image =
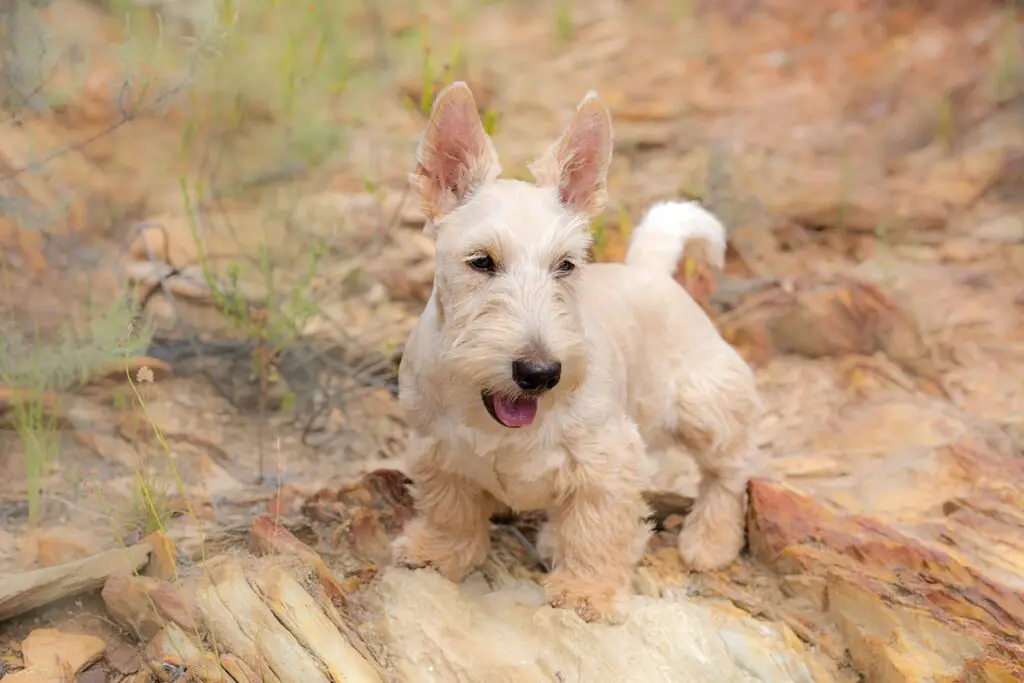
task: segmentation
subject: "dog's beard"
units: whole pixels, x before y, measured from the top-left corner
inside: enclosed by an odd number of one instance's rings
[[[557,329],[552,355],[562,363],[562,377],[558,386],[544,394],[519,391],[513,380],[511,367],[520,354],[509,350],[523,349],[535,342],[535,334],[514,317],[505,317],[501,308],[494,309],[494,299],[465,308],[459,307],[448,308],[449,314],[441,331],[446,340],[446,349],[442,355],[443,362],[450,370],[451,380],[467,389],[473,387],[490,417],[497,423],[507,428],[520,428],[532,426],[538,418],[540,397],[573,390],[582,380],[585,363],[582,336],[574,329],[579,323],[563,306],[555,308],[549,318],[554,325],[569,323],[574,327]]]

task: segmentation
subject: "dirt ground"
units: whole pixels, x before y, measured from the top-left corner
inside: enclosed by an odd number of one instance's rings
[[[0,288],[8,329],[53,340],[68,321],[109,305],[123,282],[142,283],[143,317],[106,336],[130,340],[134,328],[155,327],[143,360],[111,364],[60,393],[58,454],[44,467],[41,520],[30,524],[23,440],[18,437],[12,390],[0,388],[0,577],[51,567],[138,542],[155,530],[150,508],[183,566],[249,546],[253,519],[267,512],[309,543],[344,580],[357,580],[363,589],[384,592],[355,599],[366,615],[389,605],[389,636],[374,644],[373,628],[355,628],[386,673],[397,680],[510,680],[480,644],[476,659],[493,667],[476,670],[453,656],[402,660],[397,645],[458,649],[439,635],[417,641],[413,605],[450,618],[457,611],[430,578],[370,589],[369,562],[345,551],[352,512],[324,512],[326,500],[362,475],[400,467],[405,437],[393,373],[407,332],[429,293],[433,247],[404,188],[423,115],[417,110],[425,81],[465,78],[496,123],[495,142],[508,175],[520,175],[568,121],[586,90],[597,90],[612,111],[617,138],[609,190],[613,201],[600,223],[598,258],[619,260],[628,228],[654,199],[698,198],[727,222],[731,248],[722,274],[700,266],[678,276],[754,366],[767,410],[758,428],[763,488],[751,488],[751,548],[736,568],[707,576],[688,573],[668,553],[681,509],[662,518],[638,592],[664,600],[677,593],[707,613],[733,614],[778,629],[804,674],[748,667],[734,675],[644,680],[1018,681],[1024,666],[1024,28],[1012,3],[845,0],[810,6],[788,0],[431,3],[429,8],[389,2],[387,12],[353,8],[336,39],[352,41],[347,68],[360,75],[338,93],[326,92],[298,105],[306,125],[340,131],[344,139],[325,155],[291,155],[300,145],[280,131],[300,119],[247,95],[235,120],[217,108],[232,83],[219,80],[212,91],[178,86],[182,62],[157,62],[133,70],[122,60],[124,21],[87,0],[57,0],[33,12],[61,52],[89,58],[56,62],[43,90],[63,95],[43,112],[6,97],[0,125]],[[75,680],[144,681],[140,643],[93,590],[0,622],[0,659],[13,672],[26,665],[23,642],[33,628],[94,634],[106,641],[105,658]],[[223,283],[242,262],[239,288],[250,302],[301,283],[312,253],[323,254],[308,283],[315,307],[278,355],[263,355],[251,321],[234,325],[209,292],[204,267]],[[517,532],[525,521],[496,527],[496,560],[522,580],[536,575]],[[691,497],[696,479],[689,461],[668,462],[655,488]],[[171,36],[203,3],[148,3],[163,8]],[[868,612],[869,596],[901,601],[914,618]],[[442,659],[453,668],[435,678],[407,673]],[[500,620],[480,597],[451,598]],[[261,277],[262,254],[274,263],[276,282]],[[438,603],[401,602],[416,588]],[[430,35],[427,57],[410,34]],[[192,188],[193,223],[181,188]],[[949,605],[979,592],[969,609]],[[461,49],[447,74],[441,71],[449,53]]]

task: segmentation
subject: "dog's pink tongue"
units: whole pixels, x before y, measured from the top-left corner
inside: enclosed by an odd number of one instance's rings
[[[537,400],[528,398],[514,400],[497,396],[494,399],[494,407],[496,415],[503,424],[510,427],[521,427],[529,425],[534,421],[537,409]]]

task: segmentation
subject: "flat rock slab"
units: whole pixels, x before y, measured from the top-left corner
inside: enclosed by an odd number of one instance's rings
[[[760,681],[767,683],[824,683],[835,679],[811,660],[804,645],[786,627],[756,620],[732,606],[711,606],[680,599],[632,596],[629,621],[619,626],[585,624],[572,612],[548,607],[542,588],[532,581],[510,579],[507,584],[492,590],[476,573],[458,587],[432,571],[397,569],[387,569],[380,578],[379,590],[396,669],[411,683],[439,683],[458,680],[468,683],[551,683],[656,683],[660,682],[721,683]]]

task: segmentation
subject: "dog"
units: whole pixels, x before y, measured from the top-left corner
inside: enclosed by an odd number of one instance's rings
[[[591,264],[589,223],[607,203],[606,180],[614,143],[610,113],[595,92],[587,93],[561,137],[529,168],[536,182],[499,178],[501,165],[468,86],[458,81],[437,94],[410,176],[426,217],[425,231],[436,239],[436,265],[432,293],[406,345],[399,367],[399,399],[411,429],[407,462],[417,513],[393,544],[394,563],[407,567],[431,566],[456,583],[486,559],[490,544],[490,516],[508,511],[547,510],[549,519],[537,546],[552,562],[544,584],[552,606],[573,609],[586,621],[623,622],[633,572],[651,532],[643,492],[653,471],[648,453],[674,445],[692,454],[700,469],[699,493],[677,541],[682,560],[694,570],[715,570],[732,564],[744,545],[745,495],[754,447],[750,430],[762,407],[751,370],[672,275],[690,237],[703,239],[713,264],[722,266],[726,244],[723,225],[710,213],[691,201],[654,204],[631,236],[624,264]]]

